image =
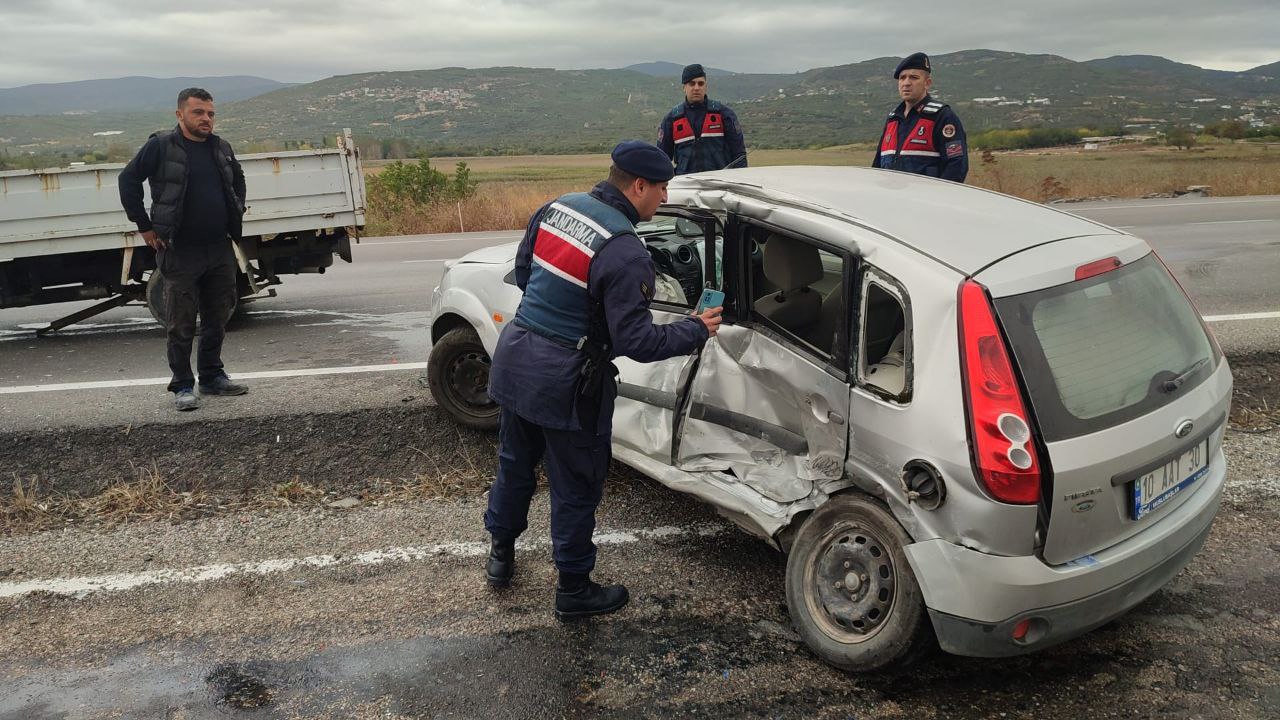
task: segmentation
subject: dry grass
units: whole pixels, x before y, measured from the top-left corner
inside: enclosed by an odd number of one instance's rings
[[[25,480],[14,473],[11,496],[0,495],[0,536],[34,532],[79,523],[97,523],[109,526],[145,520],[188,520],[228,511],[248,511],[297,507],[323,507],[347,495],[308,484],[298,477],[234,497],[216,497],[198,488],[183,491],[175,488],[154,464],[148,468],[137,469],[137,480],[111,484],[98,494],[86,497],[42,492],[37,479]],[[432,471],[397,480],[377,479],[368,481],[363,488],[350,494],[364,504],[458,498],[480,495],[489,487],[493,475],[480,470],[485,460],[474,456],[466,443],[462,442],[456,458],[452,459],[450,467],[444,468],[428,453],[419,451],[432,465]]]
[[[1098,150],[1058,149],[994,153],[995,164],[983,164],[981,153],[972,153],[968,183],[1037,201],[1071,197],[1139,197],[1153,193],[1170,193],[1194,185],[1209,185],[1214,196],[1280,194],[1280,146],[1226,142],[1187,150],[1141,146],[1120,146]],[[604,176],[609,163],[607,155],[576,155],[572,156],[513,156],[433,159],[433,167],[450,173],[458,160],[466,161],[479,185],[477,196],[462,203],[391,214],[375,205],[369,206],[368,235],[379,235],[523,229],[530,215],[544,202],[566,192],[586,189]],[[872,149],[870,145],[851,145],[811,150],[756,150],[751,153],[752,165],[869,165]],[[374,173],[384,163],[365,168]]]
[[[459,203],[448,203],[427,209],[405,209],[395,213],[373,203],[369,205],[366,218],[366,234],[371,236],[518,229],[524,227],[535,210],[549,200],[567,192],[583,189],[589,183],[561,180],[530,182],[482,182],[476,196]]]
[[[150,468],[137,469],[137,480],[112,484],[96,495],[85,497],[41,493],[38,481],[34,479],[25,482],[15,473],[12,496],[0,498],[0,534],[9,534],[18,530],[37,530],[89,518],[111,525],[138,519],[176,519],[197,514],[210,507],[210,500],[200,488],[179,492],[169,484],[154,463]]]
[[[968,183],[1037,201],[1066,197],[1139,197],[1154,193],[1171,193],[1195,185],[1209,185],[1214,196],[1280,194],[1280,147],[1254,144],[1221,144],[1185,150],[1157,147],[1116,148],[1097,151],[1066,150],[1026,151],[994,154],[995,164],[983,163],[981,154],[972,155]],[[1050,177],[1059,186],[1055,192],[1048,192],[1053,184],[1044,182]]]

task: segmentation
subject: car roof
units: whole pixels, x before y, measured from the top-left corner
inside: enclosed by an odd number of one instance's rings
[[[1046,206],[975,187],[902,172],[859,167],[809,166],[780,166],[726,170],[676,177],[669,186],[677,203],[687,191],[726,190],[778,203],[834,212],[849,218],[969,275],[1023,249],[1065,238],[1095,235],[1126,236],[1115,229]]]

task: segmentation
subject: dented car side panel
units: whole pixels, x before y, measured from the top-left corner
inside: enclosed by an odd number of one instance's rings
[[[716,338],[706,344],[692,387],[681,434],[677,463],[680,470],[725,472],[771,500],[785,503],[807,498],[818,483],[842,478],[847,438],[848,389],[845,383],[758,329],[725,324]]]

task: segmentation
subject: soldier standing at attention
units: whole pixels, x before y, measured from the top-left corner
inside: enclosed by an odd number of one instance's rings
[[[932,83],[930,59],[924,53],[918,52],[903,59],[895,70],[894,75],[902,101],[887,118],[873,167],[910,172],[963,183],[968,171],[968,156],[965,132],[959,118],[949,106],[933,99],[929,94]]]
[[[673,108],[663,120],[658,130],[658,145],[675,164],[676,175],[747,166],[746,148],[741,125],[732,109],[707,97],[707,81],[705,72],[700,64],[691,64],[684,68],[682,74],[685,101]]]

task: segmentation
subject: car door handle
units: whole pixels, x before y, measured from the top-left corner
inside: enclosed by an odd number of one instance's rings
[[[839,425],[845,424],[845,418],[840,414],[831,409],[831,403],[823,396],[816,394],[811,394],[805,398],[805,403],[810,406],[812,412],[815,418],[821,422],[830,422]]]

